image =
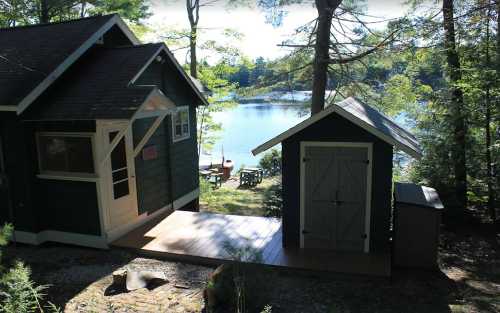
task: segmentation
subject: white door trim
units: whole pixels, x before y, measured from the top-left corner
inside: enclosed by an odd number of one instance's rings
[[[326,142],[304,141],[300,143],[300,204],[300,248],[304,248],[304,235],[301,231],[304,229],[305,213],[305,163],[302,161],[305,156],[305,151],[306,147],[350,147],[354,148],[359,147],[368,149],[368,158],[369,164],[367,170],[366,208],[365,217],[365,232],[367,236],[364,243],[364,252],[368,253],[370,248],[371,214],[372,175],[373,157],[373,143],[361,142]]]
[[[123,131],[123,136],[128,135],[129,143],[126,143],[126,153],[128,168],[129,178],[131,182],[131,186],[129,191],[138,215],[138,207],[137,190],[135,174],[135,159],[133,155],[132,128],[128,126],[128,121],[116,120],[97,120],[97,128],[96,133],[98,150],[97,153],[99,160],[102,160],[103,154],[107,154],[109,146],[113,144],[115,140],[110,143],[108,141],[108,134],[112,131],[119,131],[118,137]],[[111,213],[110,211],[111,205],[112,197],[111,174],[110,168],[111,164],[111,160],[108,156],[103,163],[97,163],[100,179],[98,189],[99,207],[101,222],[101,230],[104,235],[112,229]]]

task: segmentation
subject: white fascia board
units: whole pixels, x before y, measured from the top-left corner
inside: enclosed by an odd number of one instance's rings
[[[0,111],[15,112],[17,112],[17,106],[13,105],[0,105]]]
[[[175,66],[194,91],[203,103],[205,105],[209,105],[207,100],[194,84],[177,61],[173,55],[168,49],[166,45],[162,43],[160,47],[138,72],[131,80],[128,85],[133,85],[136,81],[161,52],[164,51],[172,62],[173,62]]]

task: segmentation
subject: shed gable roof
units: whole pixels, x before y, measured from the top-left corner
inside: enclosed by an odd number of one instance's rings
[[[371,107],[352,97],[350,97],[340,102],[333,104],[326,108],[322,111],[312,116],[277,136],[271,139],[251,151],[254,155],[258,154],[272,147],[309,126],[313,124],[330,114],[336,113],[388,143],[416,158],[420,158],[422,153],[417,140],[411,133],[378,111]]]
[[[104,34],[113,26],[118,25],[133,44],[140,42],[126,27],[118,15],[108,15],[106,16],[98,16],[57,23],[34,25],[0,29],[0,86],[0,106],[7,107],[13,107],[19,114],[24,110],[72,64]]]

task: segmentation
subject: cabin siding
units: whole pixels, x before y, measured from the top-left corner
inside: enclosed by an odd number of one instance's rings
[[[28,153],[33,170],[31,182],[33,193],[33,198],[36,204],[35,210],[38,223],[38,231],[49,230],[53,230],[91,235],[101,235],[98,201],[97,194],[97,187],[95,182],[87,182],[63,180],[45,179],[37,178],[38,170],[38,156],[36,144],[36,132],[55,132],[72,133],[76,132],[91,133],[95,133],[96,127],[95,121],[88,121],[26,122],[25,127],[27,132],[27,136],[26,140],[31,148]]]
[[[139,213],[140,214],[147,212],[149,213],[162,208],[171,203],[171,196],[169,180],[169,174],[170,168],[169,163],[170,159],[169,150],[169,143],[166,118],[159,126],[144,147],[155,145],[159,156],[153,160],[144,160],[142,156],[142,150],[135,159],[135,164]],[[136,120],[133,125],[133,137],[134,146],[136,146],[150,127],[154,122],[156,117]]]
[[[97,188],[96,183],[92,182],[38,179],[36,187],[37,193],[37,204],[41,209],[38,215],[40,223],[40,230],[53,230],[90,235],[101,235],[98,203],[97,202]]]
[[[174,102],[176,106],[189,106],[190,128],[190,137],[184,140],[173,142],[172,129],[172,118],[169,114],[163,122],[165,131],[165,135],[168,135],[171,176],[172,186],[172,192],[173,200],[177,199],[194,190],[199,187],[198,174],[198,164],[196,106],[200,101],[191,92],[187,83],[183,82],[180,75],[172,75],[178,72],[170,62],[165,58],[166,62],[162,64],[155,61],[145,70],[135,83],[137,85],[153,85],[161,86],[161,90]]]
[[[283,243],[285,247],[300,248],[300,141],[350,142],[373,142],[372,187],[371,218],[370,252],[389,252],[390,220],[391,208],[392,172],[392,159],[393,151],[391,146],[363,129],[336,114],[331,114],[283,141],[282,145],[283,199]]]
[[[190,137],[181,141],[173,142],[172,129],[172,121],[169,117],[168,123],[168,127],[172,144],[171,150],[172,183],[174,199],[177,199],[194,190],[199,187],[198,168],[199,161],[198,160],[196,124],[196,111],[194,106],[189,106],[190,130]]]
[[[16,230],[20,231],[33,232],[38,231],[38,225],[36,217],[33,213],[32,206],[32,199],[31,195],[32,187],[31,183],[33,175],[33,168],[28,156],[29,156],[26,141],[26,130],[21,122],[14,112],[10,113],[0,113],[0,135],[2,136],[5,167],[6,174],[9,180],[10,186],[10,192],[13,214],[13,221],[9,216],[9,211],[6,199],[2,199],[0,206],[2,210],[2,224],[7,221],[15,223]]]

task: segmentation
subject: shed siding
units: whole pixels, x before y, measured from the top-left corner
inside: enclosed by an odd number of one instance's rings
[[[300,141],[354,142],[373,142],[373,147],[371,222],[370,252],[390,252],[389,248],[392,178],[392,146],[382,141],[368,132],[336,114],[331,114],[287,139],[282,143],[283,165],[283,244],[287,247],[300,247]]]
[[[166,129],[166,118],[148,141],[144,148],[155,144],[158,154],[158,158],[151,160],[143,160],[142,153],[139,153],[135,159],[139,215],[146,212],[150,213],[167,205],[171,202],[171,198],[169,182],[169,163],[170,159],[169,152],[169,144],[168,133]],[[134,146],[136,146],[155,120],[155,117],[136,120],[133,125]]]

